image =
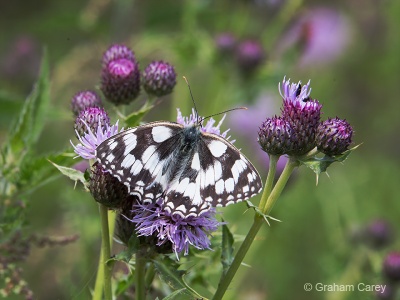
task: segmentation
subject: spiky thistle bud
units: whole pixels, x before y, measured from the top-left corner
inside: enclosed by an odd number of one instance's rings
[[[102,103],[100,97],[96,92],[88,90],[86,91],[82,91],[75,94],[72,99],[71,104],[71,108],[76,118],[78,116],[80,112],[86,108],[91,107],[102,107]]]
[[[110,126],[110,121],[109,117],[107,113],[103,108],[95,107],[88,107],[80,112],[76,119],[74,127],[76,131],[79,136],[83,136],[87,133],[89,128],[93,132],[97,132],[99,125],[103,128]]]
[[[279,87],[280,93],[283,99],[282,118],[287,121],[292,129],[292,148],[289,154],[294,155],[303,155],[313,149],[316,145],[315,139],[320,118],[322,105],[316,100],[314,100],[309,97],[311,90],[309,87],[310,82],[303,86],[302,86],[300,81],[298,84],[291,84],[289,80],[284,79],[282,83],[282,90],[280,84]]]
[[[399,282],[400,280],[400,252],[390,252],[386,257],[383,264],[383,272],[386,278],[394,282]]]
[[[96,201],[108,207],[113,209],[117,209],[121,207],[125,202],[126,198],[129,196],[128,191],[126,186],[113,176],[100,165],[96,162],[92,167],[92,171],[89,183],[89,189],[92,195]]]
[[[352,141],[353,130],[350,124],[345,120],[340,119],[336,117],[336,118],[327,120],[319,124],[316,137],[316,142],[318,150],[330,156],[338,155],[341,154],[347,150]]]
[[[276,116],[272,118],[268,118],[264,121],[259,129],[258,136],[258,141],[262,149],[269,154],[278,155],[286,154],[290,151],[291,147],[291,129],[289,125],[285,120],[280,117]]]
[[[140,72],[138,64],[135,59],[133,52],[125,46],[119,45],[114,45],[109,48],[103,56],[103,64],[101,78],[101,89],[107,100],[117,105],[124,104],[128,104],[138,96],[140,91]]]
[[[154,95],[160,97],[171,93],[173,89],[176,84],[176,74],[173,66],[166,62],[162,61],[154,61],[146,67],[143,73],[143,87],[149,95]]]

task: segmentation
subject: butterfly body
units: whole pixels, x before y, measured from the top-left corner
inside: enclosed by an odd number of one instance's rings
[[[255,195],[261,191],[262,185],[260,177],[251,163],[227,139],[215,134],[202,132],[200,125],[196,124],[185,126],[173,122],[159,121],[150,123],[124,131],[112,137],[100,144],[96,150],[97,161],[116,178],[128,187],[128,192],[137,197],[142,203],[153,203],[159,199],[163,199],[164,209],[174,215],[178,215],[182,217],[198,216],[207,211],[212,207],[223,206],[242,201]]]

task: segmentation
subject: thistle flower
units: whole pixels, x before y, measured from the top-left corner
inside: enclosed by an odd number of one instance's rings
[[[311,89],[309,89],[310,81],[302,87],[301,82],[294,84],[284,78],[282,85],[279,85],[279,90],[283,100],[282,118],[287,121],[292,129],[292,148],[289,154],[294,155],[301,155],[305,154],[311,150],[316,146],[315,138],[320,118],[322,105],[316,100],[314,100],[309,97]]]
[[[386,257],[383,264],[383,272],[386,277],[390,280],[394,282],[399,282],[400,280],[400,252],[390,252]]]
[[[276,117],[268,118],[264,121],[259,129],[258,138],[258,142],[263,150],[269,154],[277,155],[281,155],[290,152],[291,148],[291,140],[292,130],[287,121],[280,117]]]
[[[241,42],[238,46],[236,50],[236,61],[239,68],[242,72],[247,74],[252,72],[259,67],[264,60],[266,55],[262,45],[257,40],[253,40],[249,39]]]
[[[108,64],[112,61],[120,59],[126,59],[133,62],[136,61],[135,56],[131,49],[124,45],[116,44],[111,46],[110,46],[105,53],[104,53],[102,62],[103,64],[103,68],[107,68]]]
[[[75,122],[74,126],[77,136],[83,136],[89,129],[95,132],[99,126],[103,128],[110,125],[110,121],[109,117],[107,113],[103,108],[93,107],[88,107],[80,112]]]
[[[220,121],[215,127],[214,125],[216,121],[212,118],[211,118],[207,121],[206,125],[203,126],[199,129],[203,132],[215,134],[220,136],[229,140],[230,136],[228,137],[227,138],[227,133],[228,133],[230,129],[227,130],[221,133],[220,128],[226,116],[225,114]],[[191,114],[187,117],[183,117],[181,112],[179,108],[177,110],[177,123],[178,123],[185,126],[189,126],[197,124],[198,120],[198,117],[194,109],[192,109],[192,114]],[[233,140],[234,141],[229,141],[232,143],[236,142]]]
[[[352,141],[353,130],[350,124],[346,120],[342,120],[336,117],[337,118],[327,120],[319,124],[317,131],[316,139],[316,143],[318,150],[330,156],[338,155],[341,154],[347,150]]]
[[[221,224],[215,218],[215,209],[213,208],[199,216],[190,216],[186,218],[171,214],[163,208],[163,199],[160,198],[156,203],[150,204],[135,204],[132,211],[133,215],[131,221],[136,224],[136,231],[138,236],[157,236],[157,246],[161,246],[170,243],[177,258],[179,259],[179,253],[184,252],[184,256],[189,253],[189,245],[201,250],[210,249],[211,242],[208,237],[212,232],[216,231]]]
[[[96,159],[96,148],[105,140],[118,133],[118,120],[117,123],[111,126],[107,124],[103,128],[99,122],[97,130],[93,130],[86,124],[87,128],[87,132],[82,135],[77,134],[78,139],[80,143],[76,145],[74,145],[71,140],[70,142],[73,147],[75,152],[81,157],[85,159]],[[120,130],[123,131],[123,128]]]
[[[92,107],[100,107],[102,106],[101,99],[97,93],[93,91],[88,90],[86,91],[82,91],[75,94],[72,99],[71,104],[71,108],[73,112],[76,117],[78,116],[80,112],[87,108]]]
[[[128,104],[134,100],[139,95],[140,89],[140,73],[138,63],[129,59],[121,58],[110,61],[102,70],[102,76],[101,89],[107,100],[117,105],[124,104]]]
[[[162,61],[154,61],[146,67],[143,73],[143,87],[149,95],[154,95],[160,97],[171,93],[173,89],[176,84],[176,74],[173,66],[166,62]]]
[[[92,171],[90,177],[89,185],[89,189],[94,199],[98,202],[110,208],[115,209],[119,208],[125,199],[129,196],[127,187],[116,178],[103,168],[100,164],[96,162],[92,167]]]

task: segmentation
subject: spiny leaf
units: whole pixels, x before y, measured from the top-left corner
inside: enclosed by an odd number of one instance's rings
[[[298,158],[299,163],[303,165],[304,165],[309,168],[316,174],[317,178],[317,184],[319,175],[323,172],[326,172],[328,167],[333,163],[336,162],[341,162],[345,161],[348,157],[354,150],[360,146],[361,145],[358,145],[346,151],[340,155],[333,156],[333,157],[326,155],[322,157],[317,157],[316,155],[311,157],[308,157],[304,159],[300,158]]]
[[[230,266],[234,258],[233,254],[234,248],[233,246],[234,240],[233,236],[228,227],[224,223],[222,226],[222,247],[221,258],[221,262],[223,266],[223,274],[225,274]]]
[[[183,276],[187,273],[184,271],[178,270],[180,264],[168,258],[158,259],[153,261],[156,269],[159,274],[161,279],[174,290],[181,290],[185,295],[203,299],[207,299],[206,298],[197,293],[197,292],[187,285],[187,283],[183,280]]]
[[[78,181],[82,182],[82,183],[87,190],[88,190],[88,183],[85,178],[84,173],[79,171],[72,168],[62,166],[58,165],[53,162],[49,160],[49,162],[53,164],[62,174],[68,177],[76,183]]]
[[[13,157],[21,161],[23,156],[37,140],[43,128],[46,111],[47,111],[50,98],[49,93],[49,68],[47,56],[47,52],[44,50],[39,78],[32,92],[27,98],[16,123],[12,127],[12,128],[8,143],[9,147],[9,151],[13,153]]]
[[[128,127],[135,127],[139,125],[142,118],[155,106],[152,104],[150,104],[146,102],[142,107],[141,109],[137,111],[132,113],[125,118],[125,125]]]
[[[117,261],[121,261],[127,263],[129,263],[133,255],[138,251],[139,245],[139,240],[137,236],[136,235],[132,235],[129,240],[128,243],[127,248],[108,260],[106,264],[111,264],[116,262]]]

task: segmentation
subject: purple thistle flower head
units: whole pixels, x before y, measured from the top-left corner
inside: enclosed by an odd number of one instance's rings
[[[107,113],[103,108],[93,107],[88,107],[81,111],[75,121],[74,127],[77,134],[77,136],[83,136],[89,130],[96,131],[98,127],[105,128],[106,126],[110,126],[110,121],[109,117]]]
[[[259,67],[266,57],[264,49],[261,43],[256,40],[249,39],[241,42],[238,46],[236,50],[236,61],[239,68],[242,72],[246,74],[251,73]]]
[[[146,67],[143,73],[143,87],[149,95],[154,95],[159,97],[170,94],[173,90],[176,84],[176,74],[173,66],[166,62],[162,61],[154,61]]]
[[[214,125],[216,121],[212,118],[210,118],[204,126],[201,126],[201,132],[210,133],[218,135],[229,140],[230,136],[228,137],[227,138],[227,133],[228,133],[230,129],[228,129],[225,131],[221,133],[220,127],[225,119],[226,115],[225,114],[220,121],[215,127]],[[178,123],[186,127],[193,126],[198,124],[199,119],[203,119],[197,115],[196,111],[192,108],[192,114],[191,114],[187,117],[182,116],[182,114],[179,108],[177,110],[177,123]],[[234,139],[233,141],[229,141],[234,144]]]
[[[100,107],[102,106],[101,99],[97,93],[93,91],[88,90],[86,91],[81,91],[74,95],[71,102],[71,108],[75,116],[78,116],[81,111],[89,107]]]
[[[309,97],[311,89],[309,89],[310,81],[305,86],[301,86],[301,82],[294,84],[284,78],[282,85],[282,89],[279,84],[279,90],[283,100],[282,118],[286,120],[292,129],[292,151],[288,154],[295,155],[301,155],[305,154],[311,150],[316,146],[315,138],[320,119],[322,105],[316,100],[314,100]]]
[[[85,159],[96,159],[96,149],[102,142],[118,133],[118,120],[116,124],[111,126],[107,124],[103,128],[99,122],[97,130],[92,130],[86,123],[87,131],[83,135],[79,135],[77,131],[76,133],[80,144],[74,145],[71,140],[70,142],[74,149],[74,151],[79,156]],[[123,128],[120,130],[123,131]]]
[[[161,246],[170,243],[177,258],[179,259],[179,253],[184,252],[184,256],[189,253],[189,247],[192,246],[201,250],[210,249],[211,242],[208,237],[212,232],[216,231],[221,224],[215,218],[216,210],[213,208],[199,216],[191,216],[184,218],[177,215],[173,215],[164,209],[162,204],[163,200],[159,199],[156,203],[148,204],[134,204],[132,212],[133,216],[131,221],[136,224],[136,232],[138,236],[153,236],[157,237],[157,246]]]
[[[291,142],[292,130],[287,121],[280,117],[276,117],[268,118],[264,121],[259,129],[258,137],[258,141],[262,149],[269,154],[278,155],[286,154],[290,151],[291,147]]]
[[[103,66],[101,79],[101,89],[107,100],[117,105],[122,104],[128,104],[138,96],[140,91],[140,73],[138,63],[134,60],[123,58],[118,58],[110,61],[107,65]]]
[[[116,44],[111,46],[110,46],[106,52],[104,53],[102,62],[103,64],[103,68],[106,68],[110,62],[115,60],[122,59],[126,59],[133,62],[136,61],[135,56],[131,49],[124,45]]]
[[[390,252],[386,257],[383,263],[383,272],[385,276],[385,277],[394,282],[400,282],[400,252]]]
[[[336,117],[337,118],[326,120],[319,124],[316,137],[316,141],[318,150],[330,156],[338,155],[341,154],[347,150],[352,141],[353,130],[350,124],[345,120],[340,119]]]

